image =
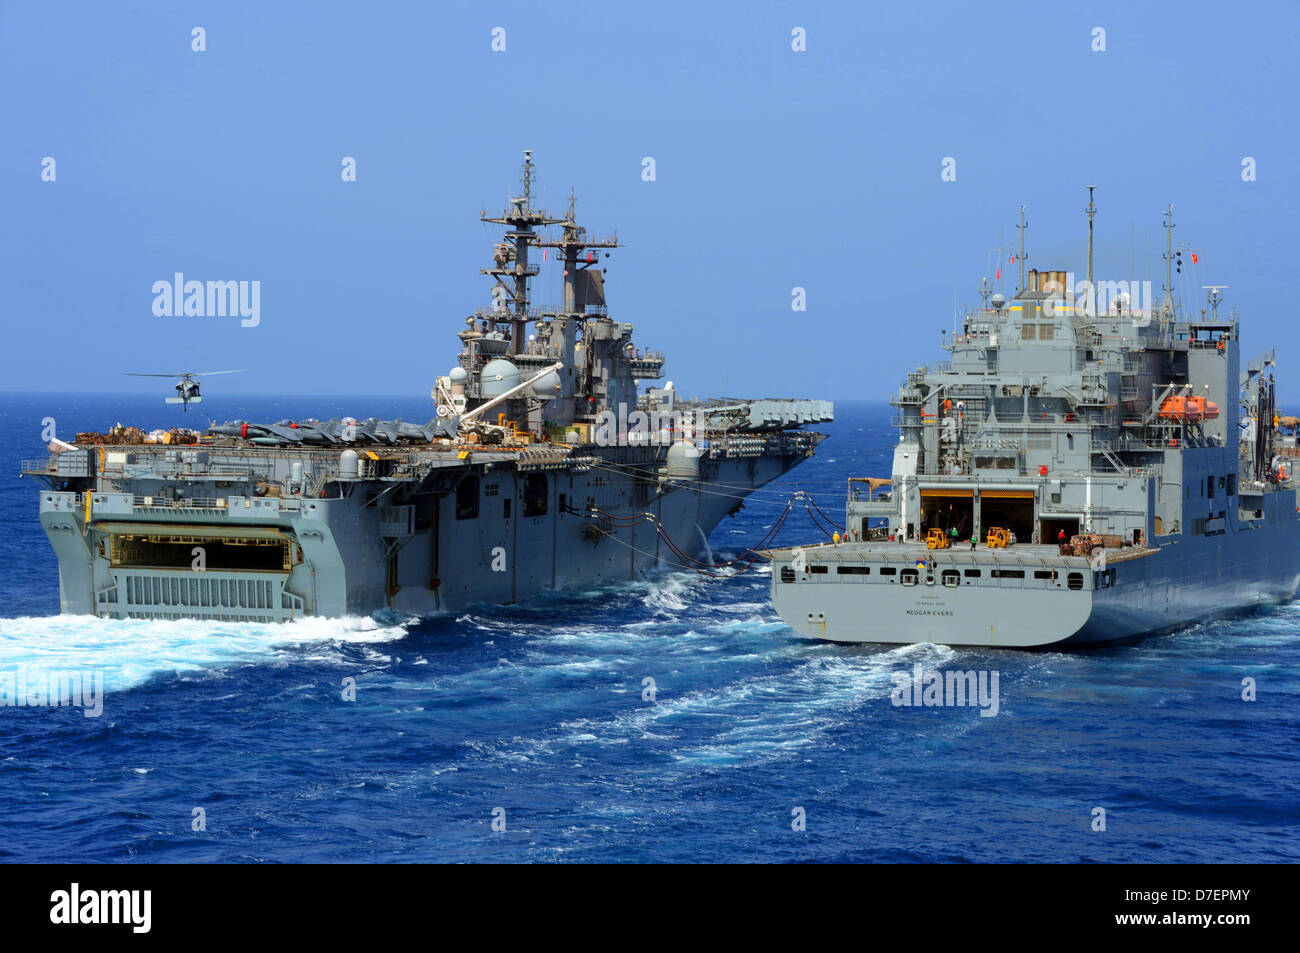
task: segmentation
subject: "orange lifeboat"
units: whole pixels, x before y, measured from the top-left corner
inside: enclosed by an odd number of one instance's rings
[[[1160,410],[1160,416],[1166,418],[1194,421],[1214,419],[1219,418],[1219,408],[1217,404],[1201,396],[1172,396],[1166,398],[1162,403]]]

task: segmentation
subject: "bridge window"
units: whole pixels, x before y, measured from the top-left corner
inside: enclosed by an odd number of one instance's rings
[[[1023,570],[995,569],[991,571],[991,576],[995,578],[1017,578],[1022,579],[1026,576]]]
[[[969,578],[980,578],[982,574],[981,569],[966,569],[963,574]]]
[[[848,575],[866,575],[870,574],[870,567],[864,566],[837,566],[837,574]]]
[[[883,576],[892,576],[897,574],[897,569],[894,567],[882,567],[879,572]]]

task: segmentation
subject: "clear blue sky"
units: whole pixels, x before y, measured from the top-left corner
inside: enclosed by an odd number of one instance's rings
[[[1086,184],[1097,184],[1098,277],[1161,277],[1160,210],[1174,203],[1178,239],[1196,249],[1201,263],[1183,270],[1183,303],[1201,305],[1201,284],[1229,284],[1225,302],[1242,312],[1246,352],[1277,347],[1284,396],[1300,394],[1300,357],[1286,276],[1296,271],[1299,4],[788,3],[540,3],[1,2],[0,13],[0,260],[4,329],[0,389],[139,392],[153,386],[119,372],[247,368],[210,386],[237,393],[423,394],[453,364],[464,316],[489,300],[485,266],[496,231],[477,222],[480,208],[499,209],[514,190],[522,149],[534,149],[544,204],[558,211],[575,185],[580,216],[593,231],[617,228],[626,245],[609,262],[611,313],[636,325],[636,341],[668,353],[668,375],[684,393],[884,399],[910,366],[941,358],[939,329],[951,327],[954,298],[971,303],[998,244],[1014,245],[1018,205],[1028,205],[1030,264],[1084,271]],[[233,318],[155,317],[151,285],[180,271],[189,278],[261,281],[261,325],[245,329]],[[538,304],[559,295],[554,269],[539,284]],[[342,157],[356,157],[358,182],[340,181]],[[807,288],[807,312],[790,311],[792,287]],[[641,181],[642,157],[655,157],[658,181]],[[956,158],[957,181],[940,181],[942,159]],[[791,51],[792,28],[806,29],[807,52]],[[190,50],[194,26],[206,29],[206,53]],[[1245,156],[1257,160],[1257,182],[1241,181]],[[56,182],[41,181],[43,157],[56,159]],[[496,26],[506,28],[506,52],[491,51]],[[1096,26],[1106,29],[1106,52],[1091,50]]]

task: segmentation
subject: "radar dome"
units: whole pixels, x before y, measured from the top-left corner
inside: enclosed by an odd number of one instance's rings
[[[561,387],[560,379],[556,371],[550,371],[530,385],[528,390],[533,396],[549,400],[557,396]]]
[[[448,376],[452,383],[464,383],[468,377],[468,372],[462,366],[456,366],[451,369]]]
[[[480,380],[482,397],[496,397],[517,386],[520,382],[518,369],[511,361],[499,358],[491,361],[481,371]]]
[[[1001,311],[1005,305],[1006,301],[1005,297],[1001,293],[996,293],[991,296],[990,302],[995,310]]]

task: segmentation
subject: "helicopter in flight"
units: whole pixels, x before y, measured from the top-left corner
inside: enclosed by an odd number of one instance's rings
[[[184,372],[169,374],[138,373],[126,372],[124,376],[135,376],[161,378],[178,378],[175,388],[177,396],[165,398],[165,403],[172,404],[180,404],[185,412],[190,403],[202,403],[202,397],[199,383],[195,378],[205,376],[214,376],[220,374],[239,373],[243,370],[225,370],[212,372]]]

